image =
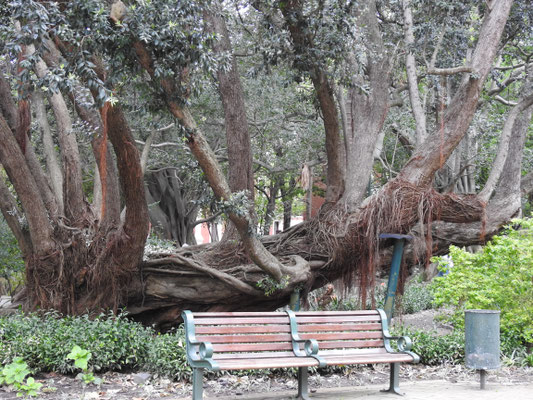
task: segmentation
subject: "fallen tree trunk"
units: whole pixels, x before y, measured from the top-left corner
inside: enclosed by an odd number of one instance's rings
[[[306,271],[301,279],[290,279],[279,285],[266,275],[264,271],[251,262],[243,246],[234,242],[225,242],[181,248],[172,253],[148,255],[141,267],[142,281],[128,301],[128,312],[141,321],[164,329],[178,322],[183,308],[198,311],[272,310],[288,304],[291,293],[298,288],[305,295],[312,290],[339,279],[344,279],[344,286],[349,287],[356,280],[366,288],[370,288],[373,280],[368,273],[372,271],[373,276],[390,263],[390,250],[379,246],[377,235],[384,232],[406,233],[411,231],[410,226],[417,226],[419,207],[409,207],[395,216],[384,207],[388,202],[377,196],[375,200],[355,213],[348,215],[340,205],[325,210],[313,220],[305,222],[277,235],[262,237],[264,247],[287,267],[299,272]],[[499,229],[498,223],[483,224],[484,208],[473,196],[465,197],[438,194],[432,190],[417,194],[424,197],[422,204],[430,198],[435,203],[448,203],[446,207],[426,207],[426,224],[440,212],[440,218],[448,220],[446,232],[456,235],[447,240],[439,237],[432,243],[442,246],[441,252],[450,245],[466,240],[478,243],[485,241]],[[427,260],[426,255],[427,238],[424,233],[406,250],[411,260],[423,263]],[[408,185],[403,200],[418,201]],[[465,228],[463,236],[447,229],[452,226]],[[392,196],[391,208],[404,203]],[[470,212],[451,213],[460,206]],[[508,219],[509,215],[498,215],[497,221]],[[483,226],[488,226],[492,230],[483,232]]]

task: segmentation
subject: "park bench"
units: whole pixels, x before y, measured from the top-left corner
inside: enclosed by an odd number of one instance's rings
[[[365,311],[269,312],[218,312],[196,313],[187,310],[182,313],[185,324],[187,359],[193,370],[193,400],[202,399],[203,384],[202,379],[204,369],[209,371],[285,368],[293,367],[298,368],[298,398],[308,399],[308,367],[323,367],[333,365],[341,365],[387,363],[391,364],[389,392],[399,393],[398,383],[399,364],[403,362],[418,362],[418,356],[410,351],[411,343],[408,337],[391,337],[388,331],[387,318],[383,310],[363,310]],[[391,346],[391,340],[397,340],[397,352]]]

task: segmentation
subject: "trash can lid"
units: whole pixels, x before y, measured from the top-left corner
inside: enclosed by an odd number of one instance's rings
[[[474,310],[465,310],[465,313],[474,313],[489,314],[493,314],[500,313],[500,310],[489,310],[481,309],[478,309]]]

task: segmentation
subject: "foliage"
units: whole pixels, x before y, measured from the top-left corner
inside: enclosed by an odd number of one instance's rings
[[[395,313],[410,314],[433,308],[433,295],[426,284],[418,283],[410,283],[406,285],[403,295],[398,295]],[[363,307],[358,296],[348,296],[339,298],[336,296],[332,296],[332,300],[327,306],[327,310],[356,310],[364,308],[368,309],[373,308],[383,308],[385,301],[387,288],[385,282],[375,286],[371,298],[367,298],[366,307]],[[317,291],[311,298],[310,302],[314,308],[318,309],[317,300],[313,302],[313,297],[320,297],[324,289]],[[372,305],[372,297],[374,300],[374,305]]]
[[[436,331],[416,330],[411,330],[407,328],[400,329],[401,335],[409,336],[413,342],[413,347],[412,351],[420,356],[422,364],[429,365],[437,365],[445,363],[458,364],[463,363],[465,355],[464,350],[465,348],[464,333],[456,330],[449,334],[443,335],[438,335]]]
[[[74,366],[82,370],[82,371],[77,377],[82,380],[83,384],[86,385],[93,383],[97,385],[101,384],[102,380],[100,378],[96,378],[90,370],[89,372],[88,363],[89,360],[93,355],[88,351],[79,347],[80,346],[76,345],[72,349],[72,351],[67,355],[67,359],[74,360]]]
[[[272,277],[266,277],[256,282],[256,286],[264,291],[265,295],[269,296],[279,290],[286,288],[289,282],[290,278],[288,275],[284,275],[279,282],[275,281]]]
[[[103,314],[91,320],[87,316],[59,318],[57,314],[50,313],[40,316],[36,314],[16,315],[0,319],[0,363],[6,363],[18,356],[23,357],[35,371],[54,371],[62,373],[70,373],[75,371],[76,367],[71,364],[67,358],[68,352],[78,343],[83,343],[92,356],[89,361],[90,367],[97,371],[110,370],[119,370],[125,368],[133,368],[142,364],[146,359],[147,349],[146,344],[152,334],[151,330],[128,320],[122,316],[114,317]]]
[[[464,326],[464,309],[496,309],[501,311],[501,330],[508,335],[516,337],[526,342],[533,342],[533,288],[532,284],[533,270],[533,220],[528,219],[523,220],[514,220],[512,225],[506,227],[504,231],[484,247],[482,251],[474,254],[467,252],[456,247],[450,248],[450,255],[453,261],[453,267],[447,276],[435,279],[432,285],[436,306],[449,305],[455,307],[455,311],[451,317],[451,322],[459,329]],[[442,268],[446,261],[441,258],[436,258]]]
[[[144,256],[145,259],[148,259],[150,255],[155,254],[166,253],[170,253],[176,250],[176,246],[175,242],[166,239],[162,239],[158,237],[155,233],[151,233],[147,240],[145,245]]]
[[[188,379],[191,373],[191,369],[186,361],[186,347],[184,337],[184,330],[181,328],[174,331],[163,334],[154,335],[147,344],[147,354],[146,361],[143,366],[144,370],[151,372],[160,376],[167,376],[177,380]]]
[[[184,333],[182,329],[162,334],[144,327],[121,316],[115,317],[103,315],[91,320],[85,316],[60,318],[55,313],[40,316],[36,314],[16,315],[0,318],[0,365],[24,358],[34,371],[53,371],[61,373],[71,373],[80,369],[84,372],[79,376],[87,383],[93,382],[92,371],[120,370],[141,368],[161,376],[171,377],[175,379],[187,379],[191,372],[186,360]],[[84,343],[84,348],[79,347],[78,343]]]
[[[90,352],[86,350],[81,348],[77,345],[75,345],[72,349],[72,350],[67,356],[68,359],[74,360],[74,366],[83,370],[87,370],[88,368],[88,362],[91,357],[92,356]]]
[[[433,303],[434,297],[427,284],[417,283],[407,284],[403,294],[398,300],[397,310],[403,314],[411,314],[430,309],[433,307]]]
[[[6,294],[13,295],[16,290],[23,281],[24,263],[21,257],[21,253],[16,239],[9,228],[4,218],[0,216],[0,281],[2,277],[5,281],[6,289],[6,293],[2,293],[2,289],[0,287],[0,294]]]
[[[42,384],[35,381],[33,377],[28,377],[24,383],[25,377],[31,373],[25,361],[20,357],[15,357],[12,363],[4,366],[0,372],[0,385],[4,384],[13,385],[13,386],[17,392],[17,397],[32,397],[37,396]]]

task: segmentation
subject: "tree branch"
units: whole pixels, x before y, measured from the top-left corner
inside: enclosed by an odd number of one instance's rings
[[[499,48],[500,39],[506,23],[513,0],[501,0],[494,4],[493,10],[485,15],[479,34],[479,38],[470,63],[473,74],[464,77],[455,95],[446,109],[442,123],[442,132],[434,132],[437,140],[425,142],[413,155],[401,171],[399,178],[417,185],[430,185],[436,171],[441,168],[443,164],[466,134],[478,105],[478,101],[486,79],[491,69],[493,60]]]
[[[218,212],[209,217],[202,219],[197,220],[191,225],[194,227],[200,224],[207,223],[212,221],[219,217],[223,213],[222,211],[218,211]]]
[[[521,113],[533,105],[533,92],[526,96],[516,105],[510,111],[503,128],[497,155],[490,173],[484,188],[479,194],[479,198],[486,202],[490,199],[495,189],[504,167],[507,157],[509,157],[509,145],[510,139],[515,128],[515,122]],[[525,88],[527,85],[527,81],[524,86]]]
[[[460,73],[471,73],[473,72],[473,68],[469,66],[457,66],[459,67],[447,68],[428,68],[426,72],[427,75],[436,75],[445,76],[452,75]]]
[[[231,190],[213,151],[209,145],[204,135],[197,125],[192,115],[187,107],[180,104],[174,100],[175,94],[175,82],[169,78],[160,79],[155,76],[154,71],[152,55],[141,41],[137,41],[133,46],[140,64],[152,78],[153,83],[157,81],[164,94],[164,99],[170,112],[187,131],[187,143],[203,171],[216,197],[227,201],[231,199]],[[253,262],[278,281],[282,279],[285,268],[272,254],[267,251],[255,235],[251,231],[251,223],[247,217],[241,216],[234,212],[228,212],[228,216],[235,225],[242,240],[244,246]]]
[[[195,271],[200,272],[225,283],[242,293],[256,297],[258,296],[263,297],[264,293],[261,291],[228,274],[208,266],[202,263],[180,255],[179,254],[175,254],[171,257],[147,261],[142,264],[147,266],[160,265],[166,263],[181,266],[187,266]],[[178,271],[166,270],[161,270],[157,268],[146,268],[142,267],[143,272],[160,273],[165,273],[182,274]]]

